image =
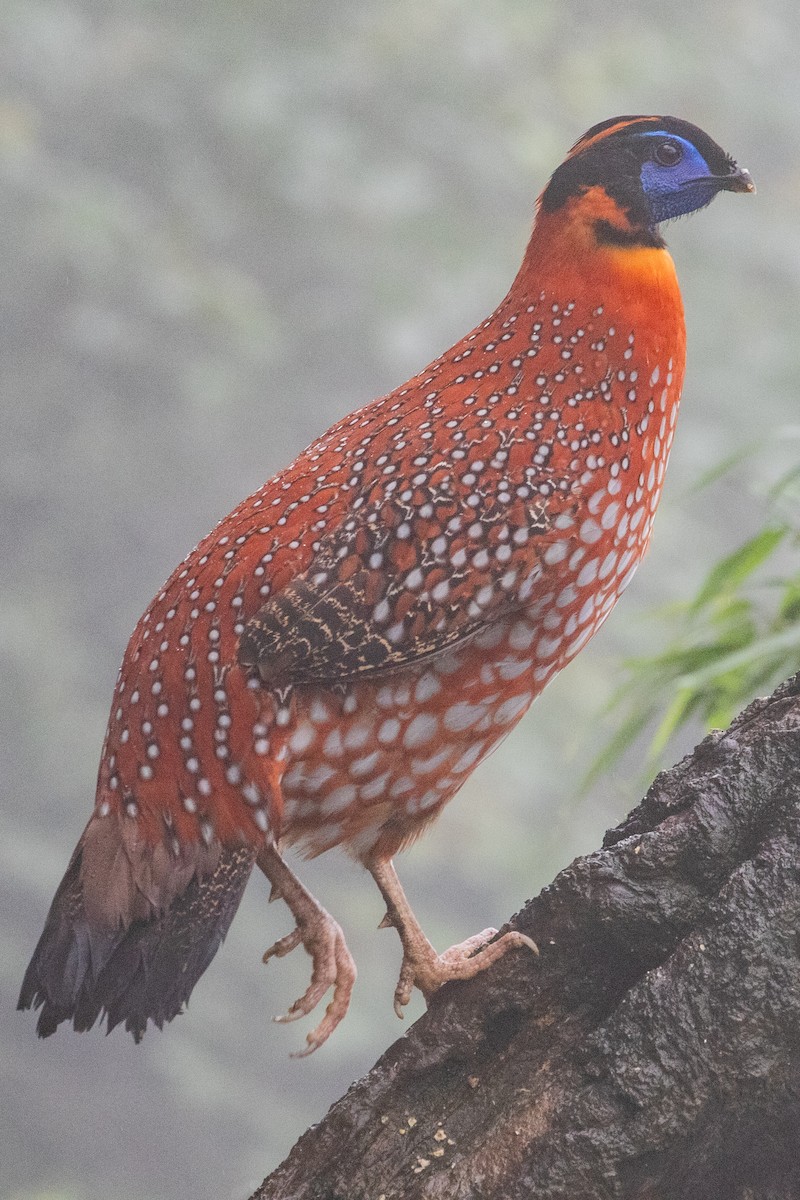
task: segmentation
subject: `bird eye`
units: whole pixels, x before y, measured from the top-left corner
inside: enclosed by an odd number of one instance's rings
[[[677,164],[681,160],[683,153],[681,146],[676,142],[672,140],[667,140],[658,144],[654,151],[654,157],[657,162],[664,166],[672,166]]]

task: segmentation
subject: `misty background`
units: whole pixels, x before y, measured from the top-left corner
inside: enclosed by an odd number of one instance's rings
[[[290,1061],[310,1025],[270,1023],[306,987],[311,962],[301,950],[264,968],[260,954],[292,921],[255,877],[223,948],[195,990],[188,1012],[138,1046],[120,1030],[36,1040],[34,1017],[14,1012],[19,985],[57,883],[92,807],[96,770],[116,671],[134,622],[175,564],[221,517],[339,416],[401,383],[485,316],[504,295],[522,257],[538,191],[584,129],[616,113],[670,113],[698,123],[755,175],[757,197],[721,196],[710,210],[667,227],[686,302],[689,352],[683,410],[651,553],[610,621],[398,867],[424,929],[440,949],[508,916],[579,853],[591,850],[641,795],[636,754],[581,796],[577,783],[614,727],[602,718],[629,654],[659,648],[654,608],[689,595],[713,559],[761,524],[770,469],[794,448],[798,387],[800,9],[794,0],[592,3],[587,0],[205,1],[24,0],[0,4],[0,588],[0,1196],[17,1200],[224,1200],[246,1196],[342,1091],[403,1031],[391,1008],[401,950],[395,933],[375,930],[383,910],[371,879],[337,852],[302,867],[302,877],[342,924],[360,969],[352,1011],[327,1046],[307,1060]],[[691,485],[722,457],[768,438],[766,451],[701,493]],[[673,758],[693,744],[690,733],[672,747]]]

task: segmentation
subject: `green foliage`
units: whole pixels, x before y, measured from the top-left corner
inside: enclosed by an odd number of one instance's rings
[[[800,668],[800,572],[794,568],[800,543],[800,467],[791,467],[770,491],[768,518],[763,528],[713,565],[692,600],[674,604],[655,615],[668,624],[672,636],[665,650],[655,655],[633,658],[626,663],[627,678],[613,697],[608,711],[621,721],[616,731],[595,759],[586,778],[589,783],[616,761],[638,738],[651,728],[646,764],[649,771],[659,764],[672,736],[692,719],[710,728],[724,727],[753,696],[774,687],[782,678]],[[733,456],[720,467],[707,473],[702,482],[703,488],[736,465],[742,456]]]

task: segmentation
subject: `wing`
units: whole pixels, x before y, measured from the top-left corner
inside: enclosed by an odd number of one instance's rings
[[[356,503],[344,523],[322,543],[310,567],[269,600],[247,624],[241,638],[239,656],[242,665],[257,670],[263,682],[272,687],[316,683],[338,683],[399,668],[454,647],[530,601],[547,567],[543,556],[554,541],[568,536],[562,531],[572,523],[568,504],[555,505],[540,496],[511,502],[510,496],[484,500],[479,512],[445,492],[388,497],[378,508]]]

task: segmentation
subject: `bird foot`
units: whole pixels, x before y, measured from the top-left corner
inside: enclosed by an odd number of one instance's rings
[[[307,1047],[291,1056],[302,1057],[309,1055],[324,1043],[346,1015],[356,977],[356,967],[340,926],[303,886],[271,847],[266,847],[259,856],[258,862],[291,910],[297,924],[294,930],[276,941],[263,955],[263,962],[286,956],[299,945],[303,946],[312,959],[312,975],[308,988],[289,1008],[287,1012],[274,1018],[277,1023],[291,1022],[311,1013],[332,986],[333,995],[322,1020],[306,1037]]]
[[[394,997],[394,1009],[398,1017],[403,1018],[403,1010],[410,1000],[415,986],[420,989],[427,1003],[443,983],[453,980],[468,980],[479,974],[514,948],[525,947],[538,956],[539,951],[532,939],[517,931],[511,931],[494,941],[498,931],[493,928],[488,928],[438,955],[426,939],[414,939],[412,944],[405,945],[402,966]]]
[[[340,926],[324,909],[320,908],[318,914],[273,944],[262,956],[265,963],[272,957],[284,957],[301,943],[313,960],[311,981],[304,994],[291,1005],[287,1012],[272,1018],[278,1023],[288,1023],[311,1013],[331,987],[335,990],[320,1024],[306,1036],[307,1048],[291,1055],[296,1058],[306,1056],[323,1044],[345,1016],[348,1008],[356,976],[356,968]]]
[[[515,948],[524,947],[538,956],[538,947],[529,937],[517,931],[510,931],[497,938],[497,929],[488,928],[438,955],[425,935],[412,911],[390,859],[377,857],[366,864],[381,892],[387,907],[379,928],[393,926],[398,930],[403,948],[403,960],[394,998],[394,1008],[398,1017],[403,1018],[403,1008],[409,1003],[414,987],[419,988],[427,1002],[446,981],[471,979]]]

